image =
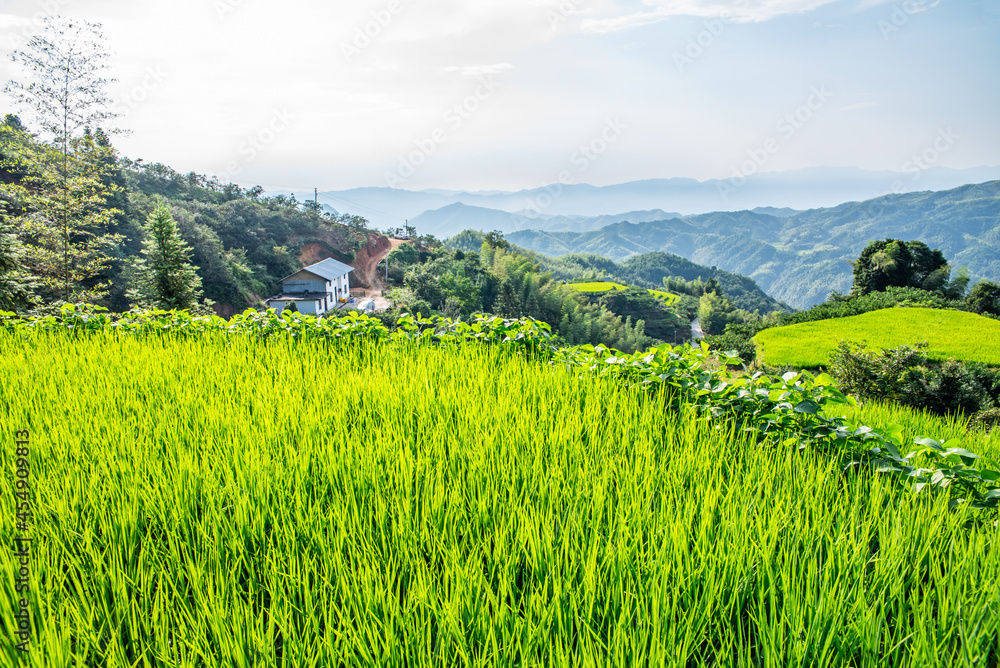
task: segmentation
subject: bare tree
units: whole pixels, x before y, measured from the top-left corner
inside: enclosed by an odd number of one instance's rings
[[[61,145],[64,153],[68,153],[70,139],[88,127],[94,128],[102,126],[119,115],[107,109],[110,101],[104,89],[118,80],[104,77],[110,56],[104,45],[105,39],[99,23],[73,20],[62,17],[45,17],[41,31],[29,40],[24,50],[16,50],[10,58],[23,68],[31,79],[27,84],[12,80],[5,85],[4,92],[12,96],[19,107],[32,115],[22,119],[51,136],[53,143]]]

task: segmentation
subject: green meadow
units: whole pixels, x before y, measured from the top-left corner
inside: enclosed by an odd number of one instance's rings
[[[570,286],[578,292],[587,293],[598,293],[607,292],[611,290],[627,290],[628,286],[615,282],[608,282],[595,282],[571,283]],[[679,301],[680,297],[675,294],[660,290],[650,289],[647,291],[655,297],[664,301],[669,306]]]
[[[788,365],[800,368],[814,368],[828,366],[831,354],[842,340],[865,344],[871,349],[888,348],[927,342],[926,352],[929,359],[941,360],[949,358],[1000,366],[1000,321],[962,311],[919,308],[891,308],[849,317],[815,321],[764,330],[755,337],[763,363],[775,366]]]
[[[22,657],[9,644],[0,649],[0,665],[67,666],[866,666],[996,666],[1000,656],[1000,562],[995,512],[949,507],[948,495],[915,496],[888,477],[846,474],[818,452],[762,445],[746,433],[669,409],[657,395],[563,365],[540,363],[487,344],[424,345],[388,340],[333,341],[241,335],[73,333],[0,332],[0,403],[8,430],[30,429],[34,551],[31,575],[32,652]],[[913,436],[961,437],[963,425],[898,409],[865,408],[865,419],[891,419]],[[6,549],[0,555],[0,624],[15,626],[15,559]],[[997,440],[976,435],[967,447],[997,459]],[[2,535],[14,534],[13,504],[0,517]],[[4,454],[5,477],[13,481],[13,457]]]

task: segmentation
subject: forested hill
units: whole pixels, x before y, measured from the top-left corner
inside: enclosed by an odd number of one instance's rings
[[[555,278],[563,280],[606,279],[649,288],[664,288],[664,279],[671,278],[689,281],[715,279],[736,308],[751,312],[757,311],[763,314],[779,311],[791,311],[790,307],[767,294],[751,278],[712,267],[697,264],[675,254],[660,252],[655,252],[631,257],[623,262],[616,262],[602,255],[585,253],[554,256],[547,255],[514,245],[512,250],[537,262],[541,269],[552,273]],[[478,250],[484,236],[479,232],[466,231],[446,241],[449,246],[470,251]]]
[[[140,305],[144,271],[138,268],[151,233],[146,220],[160,202],[174,219],[200,286],[197,307],[226,316],[256,305],[279,290],[280,279],[307,263],[330,256],[350,264],[361,247],[383,240],[380,233],[367,229],[364,218],[327,212],[289,196],[263,197],[261,187],[245,189],[194,173],[182,174],[164,165],[120,158],[102,130],[73,139],[64,164],[56,146],[40,140],[10,114],[0,124],[0,306],[9,310],[49,309],[67,301],[92,302],[118,312]]]
[[[219,184],[194,173],[183,175],[161,164],[147,164],[123,160],[121,165],[127,187],[129,220],[132,226],[126,235],[128,241],[121,249],[124,257],[136,256],[141,246],[142,232],[138,225],[152,209],[157,197],[165,198],[184,238],[192,248],[192,261],[202,279],[206,297],[217,302],[217,312],[226,316],[258,303],[280,289],[280,279],[301,267],[305,261],[331,257],[349,263],[353,261],[356,251],[366,244],[369,231],[365,229],[363,219],[347,216],[333,216],[308,209],[293,198],[281,196],[262,198],[259,189],[242,190],[236,186]]]
[[[1000,279],[1000,180],[943,191],[890,195],[863,202],[850,202],[836,207],[803,211],[790,216],[775,216],[760,212],[719,212],[670,220],[635,224],[621,223],[586,233],[522,231],[507,235],[511,243],[549,255],[592,252],[618,261],[658,250],[673,253],[693,261],[751,277],[772,297],[802,309],[824,301],[831,291],[847,292],[851,286],[851,262],[870,241],[889,237],[922,241],[943,251],[955,267],[967,266],[973,278]]]

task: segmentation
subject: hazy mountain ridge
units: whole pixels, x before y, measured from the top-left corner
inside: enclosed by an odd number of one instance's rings
[[[487,191],[470,192],[447,190],[406,190],[384,187],[367,187],[318,193],[319,201],[337,209],[365,216],[379,227],[395,227],[426,212],[457,203],[515,213],[533,212],[535,218],[544,215],[593,217],[624,212],[661,209],[691,215],[715,211],[753,210],[764,206],[764,212],[785,217],[786,208],[801,210],[835,206],[844,202],[868,200],[894,191],[909,192],[950,189],[966,184],[1000,179],[1000,166],[958,170],[936,167],[916,172],[870,171],[849,167],[819,167],[782,172],[768,172],[751,176],[740,186],[727,179],[699,181],[688,178],[650,179],[605,186],[582,184],[554,184],[515,192]],[[310,191],[277,191],[269,194],[294,194],[301,200],[314,198]]]
[[[909,240],[918,239],[944,252],[954,267],[967,265],[974,278],[1000,279],[1000,180],[987,183],[968,185],[942,192],[925,192],[891,195],[860,202],[850,202],[834,207],[803,211],[784,218],[750,211],[721,212],[646,223],[620,223],[595,231],[580,233],[529,230],[508,235],[512,243],[547,254],[596,253],[621,261],[638,254],[660,251],[678,254],[700,264],[714,266],[753,278],[769,295],[801,309],[823,301],[833,289],[844,293],[851,288],[851,262],[870,240],[893,237]]]
[[[662,210],[636,211],[612,215],[588,216],[545,215],[533,216],[458,203],[454,203],[441,208],[423,213],[409,221],[421,234],[432,234],[439,237],[452,236],[466,229],[486,231],[498,230],[507,233],[528,229],[537,229],[556,232],[561,231],[583,232],[596,230],[623,221],[640,223],[679,218],[680,214],[666,212]]]

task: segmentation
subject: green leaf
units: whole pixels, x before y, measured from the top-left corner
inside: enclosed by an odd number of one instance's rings
[[[818,403],[811,399],[805,399],[794,407],[794,412],[803,414],[816,415],[820,407]]]
[[[896,445],[901,445],[903,438],[903,428],[901,425],[891,424],[884,428],[883,435],[886,439],[891,441]]]
[[[951,448],[943,453],[946,458],[956,454],[965,464],[970,464],[980,457],[972,452],[962,448]]]
[[[815,385],[824,386],[831,386],[836,384],[835,380],[827,373],[824,372],[817,376],[814,380]]]
[[[918,438],[913,441],[919,445],[923,445],[931,448],[940,452],[945,451],[942,447],[940,442],[936,440],[928,438]]]

